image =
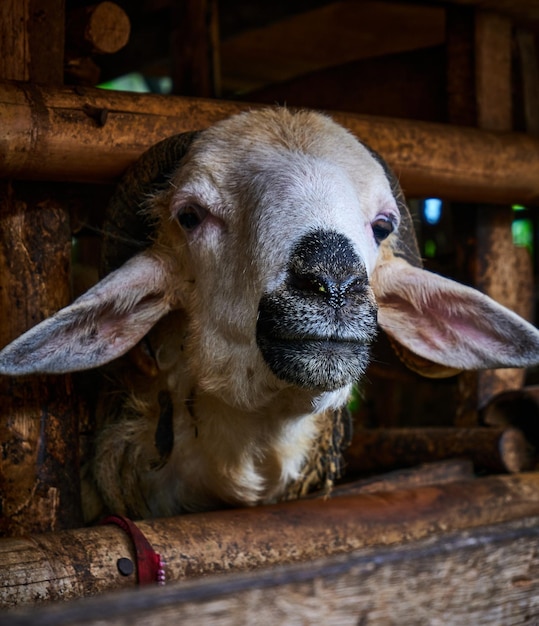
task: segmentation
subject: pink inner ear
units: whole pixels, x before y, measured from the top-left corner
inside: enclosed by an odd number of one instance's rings
[[[484,327],[485,318],[480,314],[481,302],[470,302],[467,298],[463,300],[461,294],[439,292],[437,288],[433,293],[429,293],[425,302],[422,303],[419,311],[402,299],[398,304],[389,305],[398,312],[399,317],[405,316],[416,321],[417,325],[415,332],[424,344],[438,350],[446,350],[448,345],[464,342],[491,342],[492,349],[496,349],[497,343],[497,335],[492,334],[492,325],[488,324]]]
[[[532,325],[478,291],[419,268],[412,267],[401,259],[394,259],[378,268],[373,279],[373,286],[379,305],[379,325],[396,341],[417,355],[443,365],[459,369],[476,369],[502,367],[522,367],[539,362],[539,333]]]

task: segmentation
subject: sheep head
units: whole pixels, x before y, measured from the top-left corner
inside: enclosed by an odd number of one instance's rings
[[[149,442],[136,439],[136,461],[152,455],[155,429],[165,413],[173,424],[174,449],[182,450],[160,479],[140,474],[138,490],[148,494],[161,488],[169,493],[169,504],[129,508],[139,514],[161,514],[191,508],[206,508],[218,502],[251,503],[282,497],[291,481],[305,473],[313,443],[320,440],[320,416],[344,406],[352,384],[364,375],[378,323],[390,336],[401,354],[413,356],[414,368],[429,375],[448,375],[462,369],[525,366],[539,362],[539,333],[531,325],[482,294],[422,269],[409,214],[395,180],[379,157],[323,114],[274,108],[239,114],[199,133],[172,138],[146,155],[144,168],[154,170],[147,181],[139,181],[140,167],[130,171],[114,202],[131,208],[128,220],[117,210],[109,219],[105,277],[77,301],[17,339],[0,353],[0,372],[13,375],[37,372],[64,372],[101,366],[129,351],[141,341],[149,342],[157,382],[149,380],[144,388],[157,407],[143,417],[154,426],[141,428]],[[196,396],[198,418],[204,415],[213,438],[190,466],[185,459],[192,453],[181,425],[192,416]],[[201,457],[218,473],[248,457],[252,466],[233,489],[202,478]],[[108,502],[118,510],[122,496],[109,496]],[[177,472],[190,473],[178,488]],[[124,436],[120,426],[114,425],[116,439]],[[277,469],[258,472],[264,463]],[[110,451],[114,437],[101,449]],[[221,454],[221,470],[213,466]],[[252,481],[253,489],[237,486]]]

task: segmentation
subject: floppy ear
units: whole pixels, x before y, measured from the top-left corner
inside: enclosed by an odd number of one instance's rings
[[[479,291],[420,268],[412,266],[403,259],[387,253],[373,274],[372,285],[379,308],[378,322],[381,328],[388,334],[398,353],[411,368],[426,376],[439,377],[455,374],[460,370],[467,370],[531,366],[539,363],[539,331],[523,319]]]
[[[0,352],[0,374],[21,375],[35,373],[63,373],[96,367],[104,364],[124,354],[140,340],[158,320],[173,307],[172,296],[167,286],[170,274],[161,260],[147,251],[134,257],[117,270],[110,274],[73,303],[42,322],[15,340]]]

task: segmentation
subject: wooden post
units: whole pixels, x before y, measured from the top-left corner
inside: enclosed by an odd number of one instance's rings
[[[16,535],[62,528],[80,524],[77,427],[71,399],[71,383],[68,377],[36,377],[28,380],[0,379],[0,535]],[[2,346],[69,301],[70,254],[71,235],[69,215],[65,208],[44,189],[34,184],[1,181],[0,189],[0,342]],[[22,0],[1,3],[0,40],[0,70],[2,77],[58,85],[63,76],[64,0]]]
[[[63,81],[64,21],[64,0],[1,0],[0,5],[0,78],[42,83],[52,85],[61,85]]]
[[[524,120],[524,125],[527,132],[534,135],[539,135],[539,62],[534,32],[529,31],[521,28],[516,31],[516,38],[520,69],[520,79],[522,87],[522,93]]]
[[[481,207],[478,214],[477,287],[529,320],[531,313],[533,278],[531,260],[526,250],[518,251],[513,244],[511,227],[513,219],[511,207],[495,206]],[[512,26],[509,19],[495,14],[479,11],[476,16],[476,44],[477,124],[481,129],[507,131],[512,129],[512,79],[511,68],[512,46]],[[503,391],[522,387],[526,371],[519,369],[489,371],[479,374],[478,404],[481,408],[494,396]]]
[[[171,49],[173,88],[173,92],[182,95],[214,98],[220,95],[219,39],[217,5],[217,0],[173,0],[172,5],[172,44]]]
[[[448,9],[448,97],[449,119],[452,123],[474,125],[484,130],[507,131],[512,128],[512,87],[511,64],[512,26],[507,18],[491,13],[459,7]],[[456,207],[456,222],[471,224],[475,231],[472,237],[474,242],[472,280],[479,289],[526,318],[530,318],[532,297],[531,288],[533,284],[531,260],[525,250],[516,250],[512,240],[512,213],[510,207],[499,205]],[[458,426],[474,426],[477,422],[477,410],[484,406],[493,396],[505,390],[522,387],[524,380],[524,370],[508,369],[466,374],[460,378],[461,400],[457,422]]]

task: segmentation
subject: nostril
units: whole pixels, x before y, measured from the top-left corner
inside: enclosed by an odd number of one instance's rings
[[[322,295],[328,294],[331,290],[331,286],[323,277],[310,273],[301,273],[291,272],[290,279],[290,286],[294,289],[298,291],[311,294]]]
[[[368,278],[364,263],[355,251],[351,241],[345,236],[337,232],[320,230],[308,233],[299,240],[294,248],[290,257],[287,280],[288,287],[303,298],[314,298],[335,308],[339,308],[348,304],[351,299],[363,296],[368,288]]]
[[[329,305],[337,308],[345,306],[350,295],[358,294],[362,294],[368,286],[368,282],[365,277],[354,275],[341,280],[325,275],[310,273],[305,273],[291,272],[289,286],[303,295],[307,295],[320,297],[327,301]]]
[[[367,276],[353,276],[342,282],[342,287],[345,292],[350,293],[360,294],[365,292],[369,286],[369,282]]]

